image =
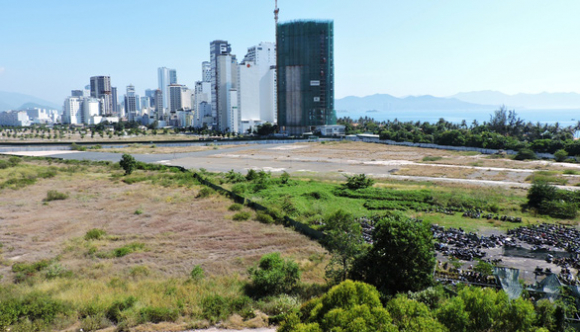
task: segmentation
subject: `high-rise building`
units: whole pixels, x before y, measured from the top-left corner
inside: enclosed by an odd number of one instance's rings
[[[137,111],[137,104],[136,100],[135,89],[133,85],[128,85],[126,89],[126,93],[124,101],[125,109],[125,115],[129,120],[133,120],[136,115]]]
[[[172,84],[168,86],[169,92],[169,111],[170,113],[174,113],[178,110],[182,108],[182,87],[184,86],[177,84]]]
[[[99,114],[99,100],[94,98],[84,98],[82,102],[82,123],[87,124],[92,124],[92,118],[97,117]]]
[[[82,90],[71,90],[71,97],[83,97],[84,95],[84,91]]]
[[[154,103],[155,101],[155,111],[156,115],[155,119],[158,120],[164,119],[163,95],[163,92],[160,88],[155,91]]]
[[[211,82],[211,63],[207,61],[203,61],[205,62],[202,62],[202,81],[205,82]]]
[[[277,25],[277,89],[278,123],[280,132],[292,135],[315,131],[330,125],[336,125],[336,114],[334,110],[334,67],[333,44],[333,21],[294,21]]]
[[[164,67],[160,67],[158,70],[158,88],[163,91],[163,108],[168,108],[169,106],[168,98],[169,94],[169,89],[168,87],[172,84],[177,84],[177,78],[175,69],[171,69]]]
[[[91,97],[96,98],[101,100],[101,106],[100,115],[111,116],[113,112],[113,103],[116,103],[117,101],[113,99],[111,85],[110,76],[94,76],[89,79],[90,81]]]
[[[82,123],[82,97],[70,97],[65,100],[64,104],[63,113],[63,122],[67,124],[78,124]]]
[[[111,87],[111,94],[113,109],[112,111],[114,115],[119,116],[119,108],[118,106],[119,102],[118,98],[117,89],[116,87]]]
[[[194,99],[192,107],[194,114],[194,126],[199,128],[204,126],[203,125],[211,126],[213,122],[211,106],[211,83],[203,81],[197,81],[194,90]]]
[[[276,100],[275,77],[276,54],[275,44],[268,42],[263,42],[258,45],[248,49],[248,52],[239,66],[239,103],[241,123],[239,130],[240,133],[246,132],[247,130],[263,123],[268,122],[273,124],[277,122],[276,115]]]
[[[224,132],[228,131],[237,132],[239,125],[239,116],[237,104],[238,102],[237,94],[238,74],[238,66],[236,56],[231,54],[231,46],[227,41],[219,40],[210,42],[211,87],[212,115],[214,118],[215,129]]]

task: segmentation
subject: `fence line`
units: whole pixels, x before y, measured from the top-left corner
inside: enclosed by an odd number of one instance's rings
[[[211,182],[201,176],[195,172],[191,172],[196,179],[201,183],[233,199],[237,203],[244,204],[252,209],[256,211],[262,211],[267,212],[270,210],[268,208],[262,205],[237,194]],[[315,240],[319,240],[324,237],[324,233],[316,230],[310,227],[287,216],[284,216],[284,226],[288,227],[292,227],[296,230],[305,235]],[[187,171],[181,166],[180,169]]]

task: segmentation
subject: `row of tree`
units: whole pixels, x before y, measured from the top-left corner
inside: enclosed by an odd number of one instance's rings
[[[469,126],[464,119],[460,124],[445,121],[442,117],[438,122],[433,124],[426,122],[402,122],[397,120],[380,122],[368,117],[362,117],[356,120],[347,117],[338,119],[338,123],[346,126],[346,134],[368,133],[379,134],[381,139],[386,139],[400,142],[429,143],[444,145],[477,147],[481,148],[518,150],[528,147],[537,152],[546,152],[553,153],[561,149],[565,149],[569,155],[580,155],[580,142],[574,140],[574,136],[580,129],[580,120],[576,126],[561,127],[558,123],[552,124],[544,124],[527,122],[517,116],[516,112],[503,107],[491,114],[489,122],[478,123],[475,119]]]

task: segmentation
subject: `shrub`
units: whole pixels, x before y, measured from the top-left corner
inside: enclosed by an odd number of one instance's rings
[[[350,176],[346,175],[347,181],[347,183],[345,184],[348,189],[354,190],[367,188],[373,186],[375,182],[372,178],[367,178],[365,174],[358,174],[360,175]]]
[[[290,177],[290,176],[285,170],[280,177],[280,183],[286,185],[284,184],[288,184]]]
[[[524,148],[519,150],[514,159],[519,160],[534,160],[538,159],[538,158],[534,151],[528,148]]]
[[[69,196],[68,194],[59,192],[55,190],[49,190],[47,193],[46,199],[45,197],[43,200],[44,202],[48,202],[58,200],[64,200],[68,198]]]
[[[268,224],[272,224],[275,222],[273,218],[268,214],[262,211],[258,211],[256,214],[256,220],[263,223]]]
[[[239,211],[244,207],[241,204],[235,203],[230,206],[229,206],[228,210],[231,211]]]
[[[131,174],[136,167],[137,165],[135,158],[128,154],[123,154],[121,159],[119,163],[120,167],[125,171],[125,175],[127,175]]]
[[[142,250],[146,247],[143,243],[135,242],[134,242],[119,248],[114,249],[113,252],[113,256],[119,258],[127,255],[134,252]]]
[[[107,309],[105,314],[106,318],[116,324],[122,320],[122,312],[133,307],[137,301],[136,297],[130,296],[122,300],[115,300]]]
[[[143,214],[143,210],[142,209],[139,209],[135,210],[134,214],[137,215],[139,215]]]
[[[251,218],[251,213],[247,211],[242,211],[233,215],[232,219],[235,221],[243,221],[247,220]]]
[[[226,178],[227,182],[232,183],[246,182],[246,179],[241,173],[235,172],[232,170],[230,170],[230,171],[226,173],[224,177]]]
[[[557,162],[561,162],[565,161],[568,157],[568,154],[566,150],[562,149],[560,149],[554,153],[554,157]]]
[[[8,161],[4,160],[1,160],[0,158],[0,169],[6,169],[11,166],[10,165]]]
[[[246,178],[248,181],[252,181],[254,180],[258,177],[258,173],[255,170],[251,169],[247,171]]]
[[[202,307],[202,314],[203,318],[207,320],[212,324],[224,319],[229,315],[229,310],[226,299],[219,295],[211,295],[213,296],[208,296],[202,299],[201,305]]]
[[[257,267],[248,269],[252,280],[253,291],[260,295],[273,295],[290,292],[296,285],[300,279],[300,271],[298,265],[292,260],[282,258],[278,252],[262,255]]]
[[[214,193],[214,190],[210,188],[206,187],[205,187],[201,189],[196,197],[197,198],[206,198],[210,196]]]
[[[9,166],[13,167],[17,165],[21,162],[22,159],[19,157],[13,156],[8,159]]]
[[[106,231],[103,231],[105,230],[95,228],[88,231],[87,232],[84,237],[84,239],[88,241],[91,240],[98,240],[102,238],[106,235]]]
[[[196,281],[200,280],[204,278],[204,272],[203,268],[199,265],[195,265],[190,274],[191,279],[195,280]]]

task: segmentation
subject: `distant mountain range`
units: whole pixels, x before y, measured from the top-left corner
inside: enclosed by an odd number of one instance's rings
[[[0,91],[0,113],[9,110],[13,110],[24,109],[34,107],[44,108],[51,109],[55,109],[59,110],[62,109],[62,105],[57,105],[49,101],[44,100],[40,98],[28,95],[17,93],[8,92]]]
[[[450,97],[466,102],[478,104],[505,105],[509,109],[560,109],[580,109],[580,94],[574,93],[549,93],[545,92],[537,94],[524,94],[508,95],[495,91],[480,91],[476,92],[469,92],[456,94]]]
[[[503,104],[509,109],[519,110],[524,109],[580,109],[580,94],[574,93],[549,93],[508,95],[493,91],[474,92],[460,93],[450,97],[414,96],[400,98],[385,94],[377,94],[364,97],[349,96],[335,101],[335,109],[339,111],[358,112],[414,110],[492,110],[498,109]]]

